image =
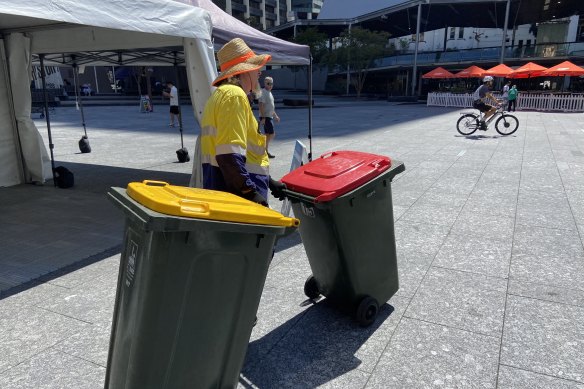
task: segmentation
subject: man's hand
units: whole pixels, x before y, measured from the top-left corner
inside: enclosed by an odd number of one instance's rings
[[[280,181],[273,180],[270,176],[269,182],[269,186],[272,196],[273,196],[281,201],[285,199],[286,197],[284,190],[286,189],[286,185]]]
[[[274,117],[277,123],[281,122],[280,121],[280,117],[274,113]]]

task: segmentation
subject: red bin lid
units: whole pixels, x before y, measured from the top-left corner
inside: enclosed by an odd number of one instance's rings
[[[313,197],[319,202],[329,201],[341,196],[366,183],[391,167],[391,159],[385,156],[353,151],[334,151],[323,155],[319,158],[304,165],[285,175],[282,180],[289,190]]]

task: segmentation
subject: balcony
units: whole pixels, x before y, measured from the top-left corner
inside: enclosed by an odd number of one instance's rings
[[[578,42],[574,43],[550,43],[519,47],[507,47],[505,51],[505,61],[524,60],[538,60],[556,58],[561,59],[579,57],[584,58],[584,42]],[[434,65],[456,63],[464,63],[498,61],[500,57],[501,51],[500,47],[485,48],[453,51],[427,52],[419,52],[417,59],[418,65]],[[408,65],[412,65],[414,61],[414,55],[413,50],[405,53],[397,53],[395,55],[379,59],[375,61],[374,68],[379,68]]]

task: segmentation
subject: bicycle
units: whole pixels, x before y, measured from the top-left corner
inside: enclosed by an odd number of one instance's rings
[[[513,134],[518,129],[519,121],[515,116],[508,113],[503,110],[503,105],[498,105],[497,110],[485,123],[485,128],[481,128],[481,123],[483,120],[483,113],[479,111],[478,115],[474,113],[463,113],[457,122],[457,131],[463,135],[470,135],[480,129],[486,131],[493,120],[497,117],[499,118],[495,122],[495,128],[498,133],[505,136]]]

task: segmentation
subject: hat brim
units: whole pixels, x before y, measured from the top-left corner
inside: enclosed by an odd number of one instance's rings
[[[233,66],[229,68],[224,71],[212,82],[212,86],[216,86],[216,84],[223,80],[236,75],[260,69],[268,62],[272,59],[270,54],[261,54],[250,58],[243,62]]]

